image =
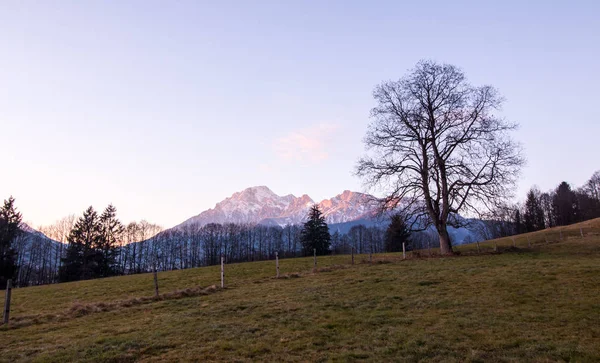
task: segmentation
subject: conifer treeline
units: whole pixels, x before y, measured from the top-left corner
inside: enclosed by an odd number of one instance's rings
[[[140,265],[150,256],[144,248],[145,244],[133,243],[149,239],[161,230],[159,226],[145,221],[129,223],[125,228],[116,216],[116,209],[110,205],[100,216],[92,208],[85,211],[81,218],[77,218],[73,215],[61,219],[51,226],[38,228],[43,233],[21,233],[12,243],[16,252],[16,272],[13,277],[17,286],[36,285],[124,274],[124,266],[131,266],[130,274],[136,271],[135,267]],[[134,256],[131,264],[125,258]]]
[[[84,212],[82,217],[76,222],[68,237],[68,244],[65,255],[61,258],[62,264],[59,269],[59,281],[67,281],[84,280],[93,278],[113,276],[119,274],[118,264],[119,244],[124,228],[122,224],[116,217],[116,208],[110,204],[100,216],[91,206]]]
[[[600,217],[600,171],[597,171],[583,187],[573,190],[569,183],[563,181],[553,190],[546,192],[542,192],[536,187],[531,188],[527,194],[526,200],[523,206],[515,205],[514,220],[515,227],[517,233],[530,232],[536,231],[557,226],[562,226]]]
[[[115,207],[109,205],[101,215],[90,206],[79,218],[71,216],[62,219],[52,226],[39,228],[44,234],[61,243],[56,243],[40,234],[24,234],[14,240],[17,269],[14,278],[17,286],[26,286],[138,273],[150,272],[155,268],[160,271],[190,268],[218,264],[222,254],[228,263],[273,259],[276,251],[281,258],[312,255],[312,237],[302,238],[302,226],[288,225],[284,227],[240,224],[208,224],[203,226],[190,224],[164,231],[159,226],[145,221],[128,223],[125,227],[118,219]],[[321,223],[315,230],[322,237],[318,253],[349,253],[353,247],[356,253],[382,252],[390,249],[398,238],[388,238],[384,229],[361,225],[353,226],[348,233],[335,232],[327,243],[325,233],[327,226]]]

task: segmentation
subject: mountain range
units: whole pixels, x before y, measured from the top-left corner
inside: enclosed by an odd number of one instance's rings
[[[211,223],[259,224],[284,226],[290,224],[302,224],[306,219],[310,208],[316,204],[324,215],[328,224],[338,224],[373,218],[378,207],[376,199],[370,195],[347,190],[336,196],[316,203],[312,198],[305,194],[299,197],[292,195],[279,196],[265,186],[256,186],[238,192],[216,204],[216,206],[188,219],[177,227],[193,224],[202,226]]]
[[[317,203],[312,198],[305,194],[299,197],[289,194],[281,197],[265,186],[255,186],[236,193],[216,204],[214,208],[208,209],[176,226],[171,229],[178,229],[189,225],[202,226],[212,223],[225,224],[229,223],[273,226],[300,225],[306,221],[309,210],[313,205],[317,205],[325,217],[331,233],[337,232],[346,233],[354,226],[359,225],[385,227],[390,221],[386,218],[378,217],[379,204],[375,197],[368,194],[346,190],[330,199],[325,199]],[[483,240],[481,233],[473,228],[448,228],[454,243],[460,244],[468,241]],[[49,238],[28,226],[24,225],[24,229],[29,236],[36,237]]]
[[[236,193],[216,204],[214,208],[206,210],[176,226],[172,229],[176,229],[190,225],[203,226],[210,223],[216,223],[223,224],[230,223],[274,226],[297,225],[302,224],[307,218],[309,209],[316,204],[324,215],[329,226],[330,233],[338,232],[346,233],[354,226],[358,225],[386,227],[389,222],[387,218],[378,216],[379,204],[377,198],[368,194],[346,190],[330,199],[325,199],[317,203],[312,198],[305,194],[299,197],[292,195],[279,196],[265,186],[255,186]],[[476,220],[471,220],[471,227],[447,227],[454,244],[478,241],[485,239],[482,234],[483,222]],[[435,232],[433,227],[429,227],[430,232]],[[461,216],[456,217],[466,221]]]

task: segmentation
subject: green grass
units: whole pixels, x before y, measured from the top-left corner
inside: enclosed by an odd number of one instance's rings
[[[586,238],[579,237],[579,226],[564,227],[562,242],[557,230],[529,234],[533,247],[528,249],[527,235],[518,236],[516,250],[510,238],[495,241],[501,253],[492,253],[494,242],[480,243],[481,255],[477,254],[477,245],[458,246],[462,256],[446,258],[412,258],[402,262],[401,254],[375,255],[375,264],[361,263],[369,257],[357,256],[355,265],[350,265],[350,256],[319,257],[319,272],[312,274],[312,258],[280,260],[282,275],[301,272],[297,278],[274,279],[274,261],[226,265],[227,288],[206,295],[168,299],[85,314],[67,314],[74,304],[97,304],[153,295],[152,275],[148,274],[19,289],[13,290],[13,323],[0,328],[0,360],[7,361],[360,361],[600,361],[600,220],[584,223]],[[160,293],[200,286],[219,285],[219,267],[159,273]],[[42,317],[60,315],[62,319],[46,320]],[[23,317],[33,318],[26,324],[18,324]]]

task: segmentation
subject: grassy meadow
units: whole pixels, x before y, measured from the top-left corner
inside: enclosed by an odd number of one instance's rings
[[[528,234],[481,243],[457,246],[460,256],[440,258],[426,250],[408,254],[408,260],[402,260],[402,254],[376,254],[370,264],[366,255],[356,256],[356,264],[350,265],[350,255],[318,257],[318,271],[312,272],[312,258],[280,259],[281,279],[275,279],[275,262],[271,261],[226,265],[226,288],[203,288],[220,284],[219,266],[159,273],[161,300],[150,299],[154,292],[152,273],[54,285],[14,289],[10,325],[0,327],[0,360],[45,362],[84,361],[124,362],[131,361],[437,361],[475,362],[492,361],[557,361],[600,362],[600,219],[575,225]]]

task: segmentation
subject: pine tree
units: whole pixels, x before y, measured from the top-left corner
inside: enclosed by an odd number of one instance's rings
[[[527,232],[531,232],[541,230],[545,228],[544,213],[538,196],[540,193],[535,189],[531,189],[527,195],[527,199],[525,205],[525,215],[524,213],[525,227]]]
[[[403,215],[397,214],[391,216],[391,220],[389,225],[386,231],[385,240],[385,248],[387,252],[397,252],[402,251],[402,244],[409,241],[410,231]]]
[[[576,195],[575,194],[568,183],[563,181],[557,188],[553,198],[553,212],[556,225],[561,226],[568,225],[579,221],[580,219],[579,207]]]
[[[514,220],[516,234],[520,234],[525,232],[525,228],[521,217],[521,213],[518,207],[515,211],[515,215]]]
[[[119,242],[123,236],[124,228],[123,224],[116,218],[116,209],[113,205],[109,205],[104,211],[100,217],[100,222],[102,230],[102,238],[99,247],[100,251],[98,263],[99,273],[100,277],[112,276],[119,273],[117,263],[117,259],[120,252],[118,246]]]
[[[81,274],[83,267],[84,245],[76,240],[71,240],[71,236],[68,237],[69,243],[66,249],[65,253],[65,257],[61,258],[62,264],[59,271],[59,282],[76,281],[81,278]]]
[[[4,200],[4,204],[0,210],[0,289],[5,289],[6,287],[7,280],[13,278],[17,270],[16,259],[16,253],[12,246],[13,241],[22,233],[20,226],[22,218],[21,213],[17,212],[14,203],[14,198],[11,196],[8,200]]]
[[[315,248],[317,255],[326,255],[329,251],[331,238],[328,227],[322,214],[317,205],[310,208],[308,221],[302,227],[300,239],[305,255],[312,255]]]
[[[67,240],[69,244],[67,248],[66,255],[64,259],[60,274],[60,281],[69,281],[90,279],[99,276],[99,272],[102,258],[102,251],[100,247],[102,244],[102,226],[96,211],[90,206],[79,219],[71,231]]]

